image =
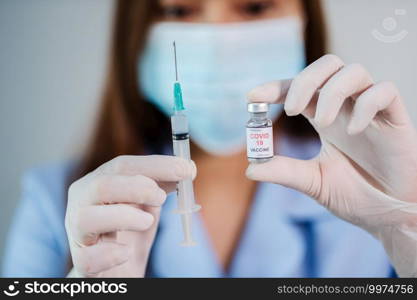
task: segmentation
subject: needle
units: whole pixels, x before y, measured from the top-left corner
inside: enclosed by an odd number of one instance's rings
[[[175,40],[173,43],[174,51],[175,67],[176,81],[178,81],[178,76],[177,61],[176,46]]]

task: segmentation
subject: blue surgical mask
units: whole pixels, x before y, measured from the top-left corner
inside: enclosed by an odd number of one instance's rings
[[[184,103],[188,115],[191,140],[204,150],[215,155],[229,155],[244,149],[246,141],[245,125],[248,118],[246,96],[250,89],[269,81],[294,77],[305,65],[305,60],[302,22],[299,18],[289,17],[278,19],[240,23],[218,24],[202,24],[161,22],[153,26],[150,31],[144,53],[139,62],[139,85],[146,98],[168,116],[172,114],[173,100],[172,87],[175,80],[174,60],[172,42],[176,40],[179,77],[183,89]],[[281,105],[271,105],[269,117],[274,120],[280,115],[283,109]]]

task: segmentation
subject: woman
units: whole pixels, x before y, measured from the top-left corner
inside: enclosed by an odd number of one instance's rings
[[[284,0],[150,0],[146,1],[118,1],[111,59],[103,106],[95,136],[83,160],[79,163],[31,172],[26,179],[24,196],[11,232],[5,262],[5,274],[12,276],[65,276],[68,269],[67,258],[71,255],[72,269],[70,276],[146,276],[261,276],[389,276],[394,274],[387,253],[397,272],[403,276],[416,275],[417,266],[414,253],[417,248],[415,190],[417,151],[415,132],[395,87],[389,83],[376,84],[360,65],[345,65],[338,57],[325,54],[324,30],[318,1]],[[284,104],[285,114],[280,105],[271,105],[270,115],[275,122],[276,152],[280,154],[268,163],[247,166],[243,124],[246,117],[244,95],[251,88],[265,82],[293,77],[295,81],[283,80],[263,85],[249,92],[248,100]],[[175,38],[178,46],[180,77],[190,118],[193,163],[170,156],[169,116],[171,108],[170,88],[174,78],[172,49],[170,45]],[[196,197],[204,209],[194,217],[194,235],[199,245],[189,248],[180,248],[181,232],[178,215],[171,214],[175,207],[175,182],[193,177]],[[64,229],[66,184],[73,181],[69,189]],[[253,179],[281,184],[259,183],[248,179]]]

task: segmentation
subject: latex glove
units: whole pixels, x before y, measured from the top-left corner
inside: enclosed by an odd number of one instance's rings
[[[187,178],[194,178],[196,171],[194,163],[177,157],[152,155],[153,156],[120,156],[104,164],[97,169],[72,184],[69,189],[68,200],[65,222],[74,268],[70,275],[86,277],[140,277],[144,275],[150,249],[153,243],[159,219],[160,209],[166,198],[166,193],[175,190],[175,182]]]
[[[247,176],[252,179],[277,183],[297,190],[311,196],[337,216],[368,231],[382,242],[399,276],[417,276],[417,136],[396,86],[389,82],[374,83],[370,75],[360,64],[346,65],[335,55],[326,55],[309,66],[292,80],[269,83],[254,89],[248,95],[249,101],[254,102],[284,103],[285,112],[291,116],[302,114],[307,118],[319,134],[322,145],[320,153],[315,158],[305,161],[279,156],[264,164],[251,164],[247,170]]]

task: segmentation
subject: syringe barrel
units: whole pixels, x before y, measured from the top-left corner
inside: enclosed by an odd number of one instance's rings
[[[194,196],[193,183],[191,179],[184,179],[186,180],[179,181],[177,186],[178,194],[177,192],[178,202],[178,208],[179,212],[192,212],[196,210],[195,200]],[[188,135],[189,134],[181,133],[173,136],[173,145],[174,155],[177,156],[182,157],[186,159],[190,159],[190,147]],[[187,137],[184,136],[187,135]]]
[[[190,145],[189,141],[188,132],[186,133],[181,133],[173,134],[173,151],[175,156],[181,157],[186,159],[189,160],[191,159],[190,152]]]
[[[192,223],[192,213],[199,210],[200,206],[195,203],[193,184],[192,179],[187,179],[178,182],[177,187],[178,208],[177,211],[181,216],[184,236],[184,240],[181,244],[184,246],[193,246],[195,244],[192,238],[192,229],[191,231]],[[175,111],[173,116],[171,118],[173,145],[173,151],[175,156],[181,157],[189,160],[191,159],[190,152],[190,144],[188,130],[188,123],[185,114],[181,111]]]
[[[188,137],[188,131],[189,133],[188,125],[188,121],[186,115],[182,112],[184,111],[174,111],[174,113],[171,117],[171,121],[172,133],[173,135],[180,134],[187,134],[187,139]],[[172,139],[175,139],[174,135]]]
[[[188,212],[191,213],[194,211],[195,205],[194,196],[193,185],[191,180],[184,180],[179,182],[178,183],[178,208],[179,212],[184,212],[184,213]]]

